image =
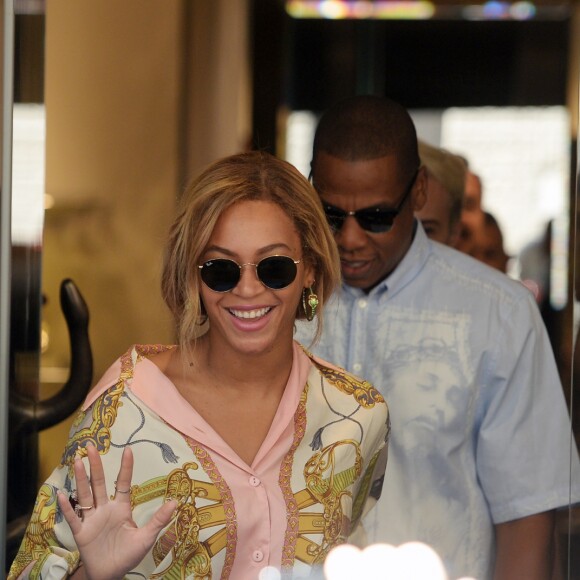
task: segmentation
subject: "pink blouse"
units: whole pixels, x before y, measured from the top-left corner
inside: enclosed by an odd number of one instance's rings
[[[110,367],[88,396],[71,432],[62,462],[40,490],[39,497],[46,498],[37,516],[54,514],[57,505],[49,502],[59,489],[74,493],[72,462],[77,451],[83,454],[86,441],[93,440],[102,455],[109,493],[113,491],[123,448],[130,444],[135,458],[131,495],[134,519],[141,526],[165,500],[178,499],[176,514],[145,559],[133,572],[152,579],[182,570],[196,578],[256,578],[265,566],[302,574],[321,562],[331,547],[345,540],[366,506],[372,488],[380,490],[386,462],[386,442],[388,434],[388,410],[381,396],[371,385],[305,353],[301,346],[294,342],[294,358],[289,380],[269,431],[251,465],[247,465],[181,395],[175,386],[147,356],[173,347],[135,346]],[[39,541],[28,532],[9,577],[64,577],[78,566],[78,553],[67,523],[55,516],[55,524],[46,528],[41,545],[31,550],[30,541]]]

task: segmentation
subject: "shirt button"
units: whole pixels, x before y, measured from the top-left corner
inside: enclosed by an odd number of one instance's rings
[[[367,304],[367,300],[365,299],[360,299],[358,302],[359,307],[362,309],[366,308]]]
[[[264,555],[262,551],[260,550],[255,550],[252,555],[253,560],[256,562],[260,562],[264,559]]]
[[[362,365],[359,363],[355,363],[353,366],[353,370],[356,372],[360,371],[362,369]]]
[[[260,479],[254,476],[253,476],[249,478],[249,484],[254,487],[256,487],[260,485],[261,483]]]

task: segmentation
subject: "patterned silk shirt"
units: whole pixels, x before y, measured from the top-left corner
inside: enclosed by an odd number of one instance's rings
[[[385,400],[370,384],[307,354],[296,342],[290,378],[269,432],[251,466],[244,463],[212,428],[181,396],[175,386],[148,357],[171,346],[135,346],[115,362],[89,395],[73,425],[61,462],[41,488],[21,547],[8,578],[65,578],[79,566],[79,555],[70,529],[57,506],[57,490],[63,490],[75,503],[74,455],[86,456],[85,447],[89,440],[98,448],[103,461],[109,494],[113,491],[123,449],[130,445],[134,456],[131,502],[135,523],[144,525],[165,500],[176,499],[178,506],[173,518],[142,562],[126,578],[257,579],[263,569],[270,566],[289,578],[308,577],[334,545],[345,542],[361,517],[374,503],[381,491],[386,461],[389,420]]]

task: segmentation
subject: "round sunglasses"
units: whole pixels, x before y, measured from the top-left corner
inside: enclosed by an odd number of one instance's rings
[[[245,263],[241,265],[231,259],[220,258],[209,260],[198,266],[203,283],[213,291],[222,293],[232,291],[240,281],[242,268],[246,266],[255,266],[258,280],[266,287],[273,290],[279,290],[287,287],[295,280],[297,273],[297,266],[302,260],[294,260],[288,256],[274,255],[262,259],[257,263]]]

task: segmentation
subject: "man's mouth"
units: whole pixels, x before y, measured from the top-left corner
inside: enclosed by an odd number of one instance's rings
[[[362,268],[368,265],[369,262],[366,260],[351,260],[341,259],[341,263],[343,267],[343,268],[352,269],[354,270]]]

